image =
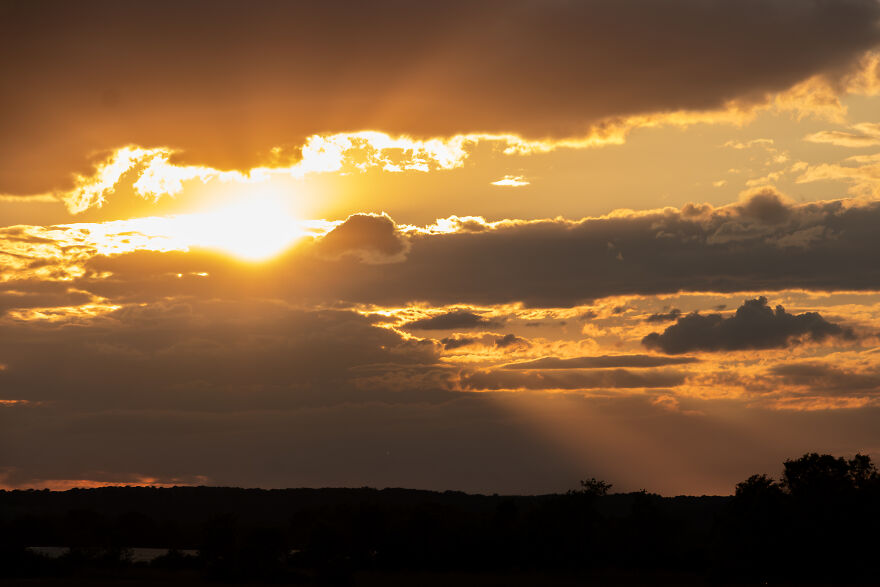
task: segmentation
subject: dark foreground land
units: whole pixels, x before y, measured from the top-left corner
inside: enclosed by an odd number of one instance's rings
[[[256,584],[445,585],[531,585],[880,584],[880,478],[868,457],[842,458],[813,454],[786,463],[780,482],[759,474],[739,484],[733,497],[663,497],[648,493],[608,494],[609,485],[593,480],[583,482],[581,490],[559,495],[527,496],[491,496],[395,489],[303,489],[269,490],[204,487],[147,488],[123,487],[58,491],[0,491],[0,584],[14,586]],[[151,560],[140,560],[135,555],[144,548],[163,549]],[[63,555],[52,558],[34,547],[66,547]]]

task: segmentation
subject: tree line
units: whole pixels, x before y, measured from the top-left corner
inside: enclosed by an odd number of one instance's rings
[[[254,581],[304,583],[319,581],[350,581],[361,573],[427,572],[508,573],[564,573],[587,577],[673,577],[683,583],[876,583],[880,520],[880,477],[872,460],[863,454],[848,458],[812,453],[784,462],[780,478],[755,474],[737,485],[733,496],[663,497],[649,492],[613,493],[611,484],[591,477],[566,494],[534,496],[475,495],[396,489],[317,489],[257,490],[205,487],[148,488],[140,487],[104,488],[58,492],[28,490],[0,492],[0,577],[51,577],[86,576],[93,572],[137,573],[147,568],[161,574],[189,573],[207,581]],[[170,548],[169,553],[149,563],[132,563],[130,547]],[[50,560],[27,546],[70,546],[69,553]]]

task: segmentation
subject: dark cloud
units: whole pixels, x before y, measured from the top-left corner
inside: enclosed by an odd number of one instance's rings
[[[499,322],[468,310],[458,309],[446,313],[416,320],[407,323],[403,326],[408,329],[421,330],[451,330],[474,329],[486,329],[498,326]]]
[[[449,386],[438,385],[437,345],[430,341],[404,340],[398,333],[372,325],[375,321],[350,311],[292,309],[279,302],[177,299],[143,305],[130,305],[96,318],[30,322],[6,320],[0,332],[0,388],[5,399],[107,408],[226,410],[248,406],[253,409],[377,401],[429,401]],[[414,368],[422,374],[421,382],[408,368]],[[377,389],[376,378],[384,379],[385,385]],[[408,393],[396,393],[395,389],[408,389]]]
[[[0,291],[0,316],[12,310],[23,310],[39,308],[56,308],[75,307],[92,302],[92,297],[87,293],[68,289],[65,283],[50,283],[46,284],[42,291],[33,292],[23,291]]]
[[[766,224],[779,224],[788,220],[792,212],[790,205],[781,197],[779,193],[768,187],[764,187],[753,193],[749,194],[745,202],[739,209],[741,214],[745,217],[753,219]]]
[[[125,479],[134,474],[165,479],[206,477],[209,484],[270,487],[327,486],[397,486],[507,493],[548,493],[574,488],[586,469],[614,482],[622,492],[646,486],[669,496],[686,493],[731,494],[735,483],[757,470],[773,470],[782,460],[808,446],[839,446],[841,451],[853,453],[876,442],[878,409],[813,412],[746,410],[728,401],[719,410],[710,402],[680,398],[683,408],[705,410],[703,417],[674,412],[652,404],[650,395],[607,397],[598,393],[520,393],[460,394],[456,400],[440,403],[373,403],[290,410],[124,410],[52,405],[4,408],[0,439],[3,455],[0,485],[46,479]],[[748,427],[729,425],[731,419],[750,422]],[[569,439],[565,445],[553,441],[562,435]]]
[[[531,346],[531,343],[526,339],[510,333],[495,339],[495,346],[499,348],[519,347],[523,348]]]
[[[880,204],[849,205],[845,201],[792,205],[786,222],[773,224],[743,216],[737,206],[707,210],[698,215],[689,215],[687,210],[672,210],[572,222],[552,220],[505,226],[483,232],[413,236],[406,261],[377,269],[349,264],[338,268],[350,279],[345,283],[337,282],[334,294],[344,299],[390,304],[417,300],[437,304],[474,303],[492,304],[522,302],[530,306],[571,306],[614,295],[676,293],[680,291],[765,291],[791,288],[872,290],[880,288],[880,236],[874,228],[880,221]],[[626,259],[622,262],[607,251],[606,242],[613,237]]]
[[[693,363],[699,360],[691,357],[667,357],[648,355],[604,355],[602,356],[589,356],[569,358],[547,357],[535,360],[508,364],[503,367],[507,369],[587,369],[610,368],[648,368]]]
[[[878,41],[878,4],[870,0],[671,0],[659,3],[652,0],[584,1],[445,2],[440,6],[389,0],[366,4],[334,1],[309,4],[220,0],[209,3],[161,1],[144,3],[86,0],[74,3],[56,1],[4,2],[0,39],[0,69],[4,72],[0,97],[0,193],[39,193],[66,183],[72,171],[85,172],[87,155],[128,144],[182,148],[184,160],[225,169],[257,165],[275,145],[296,145],[313,133],[373,129],[427,136],[472,131],[512,131],[535,137],[582,135],[603,121],[631,114],[718,108],[732,100],[750,102],[819,73],[835,78]]]
[[[298,246],[264,265],[241,263],[210,251],[172,252],[141,252],[83,260],[86,274],[69,282],[68,286],[122,303],[155,301],[180,294],[207,297],[250,295],[284,299],[298,303],[366,303],[393,307],[419,301],[434,305],[523,303],[534,307],[569,307],[607,296],[669,294],[685,291],[739,292],[744,291],[774,291],[795,288],[811,290],[879,290],[880,282],[880,202],[838,201],[791,205],[787,222],[771,225],[741,216],[737,205],[714,209],[707,207],[695,214],[687,208],[573,221],[551,220],[504,224],[480,232],[404,235],[410,248],[385,264],[365,263],[359,256],[343,255],[333,260],[319,254],[321,242]],[[610,255],[605,244],[613,237],[627,258],[622,262]],[[0,290],[27,288],[26,280],[0,282]],[[18,277],[17,269],[3,266],[0,270],[6,279]],[[49,261],[61,271],[67,262],[59,257]],[[373,216],[376,223],[387,227],[387,220]]]
[[[649,323],[658,322],[673,321],[678,319],[681,315],[681,310],[674,308],[668,312],[662,313],[656,313],[649,316],[644,320]]]
[[[602,369],[583,371],[535,371],[521,372],[495,369],[495,370],[466,372],[461,375],[461,387],[465,390],[514,390],[518,389],[539,390],[563,389],[567,390],[590,389],[667,388],[681,385],[686,380],[686,373],[674,370],[657,370],[634,372],[623,369]]]
[[[642,339],[642,344],[648,348],[671,354],[678,354],[695,351],[729,351],[755,349],[783,348],[797,343],[803,339],[820,342],[832,336],[852,341],[855,337],[852,330],[827,321],[815,311],[795,315],[787,313],[782,306],[776,306],[775,311],[769,307],[765,296],[745,301],[732,317],[725,318],[720,314],[702,315],[695,312],[681,318],[662,333],[651,333]]]
[[[448,337],[440,340],[445,350],[452,350],[466,346],[469,346],[479,341],[475,338],[465,337],[460,337],[456,338]]]
[[[521,417],[500,414],[490,401],[459,394],[457,399],[437,404],[362,403],[357,406],[339,404],[318,409],[228,409],[202,411],[82,409],[50,405],[18,409],[0,430],[5,464],[0,469],[0,485],[22,483],[29,487],[43,479],[130,479],[134,476],[186,479],[202,478],[201,483],[250,487],[399,486],[491,492],[519,488],[544,492],[567,488],[577,476],[571,464],[547,440],[530,431]],[[536,483],[527,480],[535,474],[542,480]]]
[[[775,365],[769,369],[769,373],[788,385],[801,386],[807,388],[809,393],[820,395],[843,396],[851,396],[874,395],[880,393],[880,372],[875,365],[868,370],[850,370],[826,363],[811,361]]]
[[[404,253],[408,244],[398,233],[394,222],[386,215],[355,214],[351,216],[320,239],[316,246],[318,253],[334,259],[344,255],[354,255],[368,263],[378,263],[390,261],[397,255]]]

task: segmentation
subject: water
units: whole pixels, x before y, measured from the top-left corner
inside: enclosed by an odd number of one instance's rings
[[[130,560],[133,562],[150,562],[161,556],[168,554],[171,549],[163,548],[151,548],[134,547],[126,549],[130,554]],[[30,546],[26,549],[32,552],[50,558],[58,558],[70,552],[70,547],[56,546]],[[197,556],[198,550],[182,549],[177,551],[184,556]]]

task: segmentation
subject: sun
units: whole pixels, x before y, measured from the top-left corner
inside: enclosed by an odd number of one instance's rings
[[[301,223],[292,213],[288,198],[273,192],[258,192],[241,197],[230,203],[204,212],[177,216],[172,220],[175,237],[187,245],[218,249],[247,261],[264,261],[285,250],[305,234]]]
[[[299,203],[286,191],[257,190],[236,194],[199,212],[164,216],[143,217],[97,223],[83,223],[66,225],[73,230],[77,228],[92,239],[92,243],[101,254],[111,255],[140,250],[169,251],[184,251],[194,248],[212,249],[242,260],[256,263],[268,260],[287,250],[302,238],[324,235],[339,223],[322,220],[302,220],[293,209]]]

